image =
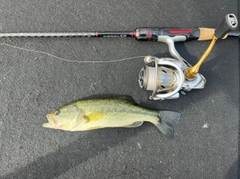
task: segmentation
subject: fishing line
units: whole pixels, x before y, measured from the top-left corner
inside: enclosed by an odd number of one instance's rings
[[[1,46],[5,46],[20,50],[32,52],[40,54],[46,55],[50,57],[52,57],[59,60],[71,63],[99,63],[99,64],[102,63],[115,63],[129,60],[134,59],[143,58],[146,56],[136,56],[120,59],[116,60],[104,61],[82,61],[66,59],[61,57],[56,56],[52,54],[45,52],[31,49],[25,48],[20,47],[5,43],[0,43]]]

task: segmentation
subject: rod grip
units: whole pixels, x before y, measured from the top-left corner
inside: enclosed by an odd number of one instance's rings
[[[227,14],[222,22],[218,28],[216,28],[215,33],[216,34],[214,34],[217,39],[220,39],[224,37],[229,31],[234,30],[237,28],[238,24],[238,22],[236,16],[233,14]]]

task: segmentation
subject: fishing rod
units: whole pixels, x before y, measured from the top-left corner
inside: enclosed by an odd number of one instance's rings
[[[190,29],[172,28],[144,27],[138,28],[133,31],[113,31],[91,32],[75,32],[37,33],[0,33],[0,38],[13,37],[93,37],[97,38],[104,37],[130,37],[142,41],[147,41],[162,42],[167,44],[169,49],[170,55],[174,58],[159,58],[152,56],[146,56],[144,59],[145,67],[140,70],[138,81],[141,88],[148,91],[152,91],[152,95],[148,99],[155,100],[174,99],[179,98],[180,92],[185,93],[184,91],[190,91],[193,89],[203,89],[205,85],[206,81],[205,77],[199,73],[199,69],[211,51],[215,43],[219,39],[224,39],[228,37],[240,37],[240,32],[236,30],[238,23],[236,16],[233,14],[227,14],[219,27],[215,29],[211,28],[194,28]],[[175,42],[180,42],[189,41],[191,40],[212,40],[209,46],[197,63],[193,66],[178,53],[175,47]]]
[[[52,33],[54,32],[44,33],[41,32],[31,33],[26,32],[22,33],[0,33],[0,38],[15,37],[93,37],[97,38],[106,37],[129,37],[137,39],[135,40],[146,41],[158,41],[158,36],[168,36],[172,37],[185,35],[186,37],[185,41],[192,40],[211,40],[214,33],[215,29],[211,28],[195,28],[189,29],[173,28],[169,28],[147,27],[139,27],[141,28],[137,28],[133,31],[110,31],[88,32],[58,32]],[[222,38],[224,39],[228,37],[239,37],[240,39],[240,31],[236,32],[228,32],[225,37]]]

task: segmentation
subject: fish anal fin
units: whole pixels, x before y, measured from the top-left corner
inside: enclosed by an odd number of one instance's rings
[[[98,126],[94,126],[96,127],[90,127],[86,129],[88,130],[93,130],[102,128],[104,127]]]
[[[87,114],[87,119],[88,121],[86,122],[91,122],[99,120],[103,118],[104,116],[104,114],[102,113],[97,113],[99,112],[95,113],[92,113],[88,115]]]
[[[139,121],[141,122],[136,122],[130,125],[126,126],[123,127],[127,128],[133,128],[141,126],[143,123],[143,121]]]

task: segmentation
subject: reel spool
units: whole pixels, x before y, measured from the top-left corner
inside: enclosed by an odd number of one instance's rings
[[[152,95],[150,97],[151,100],[157,100],[162,99],[160,100],[169,99],[174,99],[179,97],[179,93],[178,92],[182,87],[185,80],[184,74],[181,68],[176,62],[178,62],[174,59],[170,58],[161,58],[161,59],[149,56],[147,56],[144,60],[146,64],[147,65],[143,68],[142,68],[139,74],[139,86],[145,90],[149,91],[153,91]],[[150,65],[154,63],[154,65]]]

